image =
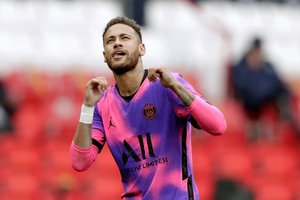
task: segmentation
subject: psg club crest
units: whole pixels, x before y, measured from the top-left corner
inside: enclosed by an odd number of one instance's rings
[[[142,112],[143,112],[144,119],[145,118],[149,120],[155,118],[156,116],[157,111],[155,106],[151,104],[146,104],[148,105],[145,105]]]

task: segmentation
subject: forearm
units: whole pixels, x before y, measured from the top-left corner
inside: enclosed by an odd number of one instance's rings
[[[78,124],[74,137],[73,142],[74,140],[74,144],[82,148],[88,148],[92,145],[91,128],[91,124],[85,124],[81,122],[78,122]]]
[[[81,108],[81,111],[79,120],[78,124],[73,140],[74,140],[74,144],[82,148],[88,148],[90,147],[92,143],[91,130],[91,125],[93,121],[94,110],[94,106],[86,106],[84,103]]]
[[[214,135],[220,135],[224,133],[227,127],[227,124],[223,114],[219,109],[214,106],[209,104],[197,96],[188,108],[188,109],[193,117],[196,121],[199,126],[204,130]]]
[[[171,85],[170,89],[172,89],[175,93],[181,100],[184,104],[186,106],[187,106],[191,105],[195,98],[195,95],[186,89],[183,84],[182,85],[179,81],[175,81],[174,84]]]

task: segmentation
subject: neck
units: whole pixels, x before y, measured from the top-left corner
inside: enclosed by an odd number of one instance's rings
[[[144,70],[142,66],[137,66],[136,68],[132,70],[125,73],[126,74],[118,75],[114,74],[114,77],[118,86],[119,90],[121,96],[129,96],[135,93],[138,89],[140,85],[143,78],[144,72]]]

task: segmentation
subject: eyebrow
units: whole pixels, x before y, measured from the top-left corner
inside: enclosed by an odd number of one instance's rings
[[[109,36],[108,38],[104,38],[104,41],[106,41],[110,39],[115,38],[115,36]]]
[[[131,35],[126,33],[122,33],[118,35],[116,35],[121,37],[127,35],[125,36],[129,36]],[[116,36],[114,35],[112,35],[107,38],[107,39],[111,38],[115,38]]]
[[[122,33],[117,36],[123,37],[123,36],[127,36],[131,37],[131,35],[127,33]],[[106,41],[109,39],[117,37],[116,36],[113,35],[109,36],[109,37],[104,40]]]

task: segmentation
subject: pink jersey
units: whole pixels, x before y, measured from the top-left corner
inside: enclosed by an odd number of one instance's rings
[[[101,99],[96,105],[94,115],[92,127],[92,132],[93,144],[91,148],[86,150],[77,147],[73,144],[71,150],[72,160],[74,168],[80,170],[85,170],[92,164],[106,142],[119,168],[121,174],[124,191],[122,195],[122,199],[127,200],[155,200],[160,199],[191,200],[198,200],[199,196],[193,175],[192,163],[191,140],[191,122],[197,126],[213,134],[222,134],[226,128],[226,123],[222,113],[215,107],[207,103],[193,88],[187,81],[178,74],[173,73],[173,76],[185,86],[190,91],[196,95],[195,101],[187,108],[174,92],[170,89],[163,87],[159,81],[151,82],[147,79],[144,80],[139,89],[132,99],[128,102],[121,97],[115,85],[110,87],[103,95]],[[84,159],[75,159],[80,157]]]

